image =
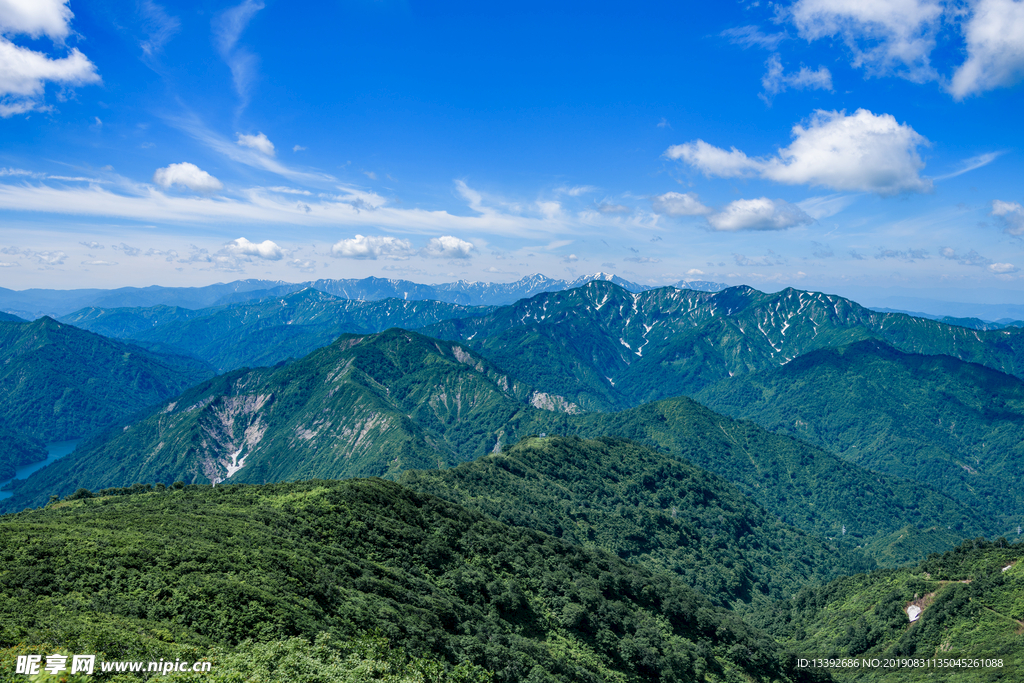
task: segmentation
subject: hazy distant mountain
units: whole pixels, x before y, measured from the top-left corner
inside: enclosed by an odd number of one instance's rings
[[[1024,330],[1011,328],[995,331],[979,331],[899,314],[874,312],[838,296],[788,289],[769,294],[741,286],[714,293],[666,288],[633,293],[608,282],[594,282],[573,290],[542,294],[478,317],[442,322],[421,330],[430,336],[462,340],[522,381],[540,389],[562,395],[589,410],[617,409],[672,396],[690,395],[715,382],[731,376],[778,367],[809,351],[873,338],[882,340],[905,352],[949,355],[1024,378]]]
[[[654,286],[636,284],[606,273],[597,273],[566,281],[535,274],[527,276],[514,283],[458,282],[429,285],[403,280],[372,277],[360,279],[323,279],[301,283],[287,283],[278,281],[248,280],[191,288],[154,286],[143,288],[128,287],[110,290],[87,289],[77,290],[52,290],[36,289],[17,291],[0,288],[0,310],[28,319],[34,319],[42,316],[61,317],[86,308],[132,308],[164,306],[198,309],[287,295],[309,287],[342,298],[366,301],[392,298],[421,301],[432,300],[465,305],[505,305],[541,292],[566,290],[594,280],[611,281],[633,292],[651,290]],[[727,286],[719,283],[682,280],[674,287],[718,291]]]
[[[171,287],[151,286],[142,288],[128,287],[109,290],[95,289],[61,290],[33,289],[18,291],[0,288],[0,309],[28,319],[33,319],[44,316],[58,317],[86,307],[111,308],[127,307],[176,306],[194,309],[208,307],[235,293],[256,292],[287,284],[282,282],[254,280],[244,280],[225,284],[221,283],[202,287]]]
[[[337,298],[313,288],[306,288],[297,292],[261,300],[197,310],[163,306],[127,309],[83,309],[60,319],[64,322],[104,335],[128,339],[153,350],[191,355],[209,363],[219,372],[245,367],[269,366],[290,358],[299,358],[330,343],[342,333],[370,334],[394,327],[417,328],[443,320],[485,314],[490,307],[468,307],[436,301],[390,299],[365,301]]]
[[[48,318],[42,318],[30,323],[0,322],[0,422],[6,427],[44,441],[57,441],[81,437],[128,417],[146,407],[175,395],[214,374],[207,365],[194,359],[156,354],[133,345],[109,339]]]

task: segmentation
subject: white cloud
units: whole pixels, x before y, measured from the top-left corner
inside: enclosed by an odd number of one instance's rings
[[[78,243],[90,249],[104,249],[104,245],[101,244],[95,241],[90,241],[88,242],[82,241]]]
[[[44,109],[43,98],[46,82],[59,83],[68,86],[78,86],[102,82],[94,64],[76,48],[72,48],[67,57],[52,59],[41,53],[15,45],[5,38],[0,37],[0,116],[5,118],[30,111]]]
[[[895,73],[916,83],[934,79],[937,75],[930,63],[930,55],[935,46],[935,38],[944,10],[942,0],[798,0],[789,10],[789,15],[802,38],[811,41],[827,37],[841,36],[854,55],[853,66],[866,68],[871,75]]]
[[[664,154],[667,158],[685,161],[708,176],[731,177],[756,176],[782,183],[824,186],[839,190],[871,191],[886,195],[908,192],[923,192],[931,190],[931,181],[921,178],[919,174],[924,165],[917,151],[918,147],[930,143],[907,124],[899,124],[891,114],[876,115],[866,109],[860,109],[850,116],[844,112],[817,110],[806,127],[798,123],[791,130],[795,141],[772,157],[752,158],[733,147],[729,152],[700,140],[670,147]]]
[[[967,59],[955,72],[948,86],[949,91],[957,100],[989,90],[1014,84],[1024,77],[1024,2],[1009,0],[979,0],[974,6],[972,14],[964,26],[967,55]]]
[[[711,209],[700,202],[697,195],[693,193],[668,192],[652,198],[652,203],[655,211],[661,214],[676,216],[688,216],[703,215],[711,213]]]
[[[190,189],[194,191],[207,193],[222,189],[223,185],[219,180],[208,173],[200,169],[196,165],[186,162],[171,164],[167,167],[158,169],[154,174],[153,181],[164,188],[169,188],[173,185],[179,185]]]
[[[375,260],[379,258],[392,259],[406,259],[412,254],[412,245],[410,241],[388,236],[365,236],[357,234],[354,238],[341,240],[332,246],[331,253],[334,257]]]
[[[451,236],[443,236],[436,238],[432,238],[421,252],[425,256],[433,258],[464,259],[471,257],[474,247],[473,243]]]
[[[266,260],[281,260],[284,256],[284,252],[277,244],[270,240],[266,240],[260,243],[255,243],[251,242],[244,237],[240,237],[227,244],[224,248],[227,252],[236,256],[251,256]]]
[[[113,262],[101,260],[92,260],[88,261],[82,261],[81,265],[100,266],[114,266],[118,265],[118,262]]]
[[[64,47],[64,40],[71,34],[70,23],[73,15],[67,6],[67,0],[0,0],[0,116],[5,118],[30,111],[49,109],[43,103],[45,84],[51,82],[72,87],[102,82],[94,64],[76,48],[70,49],[65,57],[53,59],[42,53],[15,44],[7,37],[24,34],[34,39],[46,36],[58,47]]]
[[[991,272],[998,274],[1006,274],[1019,272],[1017,271],[1021,270],[1010,263],[994,263],[988,266],[988,268]]]
[[[237,145],[254,149],[267,156],[275,156],[275,148],[273,144],[264,133],[260,132],[256,135],[250,135],[239,133],[237,135]]]
[[[766,63],[767,71],[761,82],[765,92],[762,98],[768,100],[773,96],[789,89],[820,89],[832,91],[833,87],[830,70],[820,65],[816,71],[803,66],[797,73],[785,74],[779,55],[775,54],[770,57]]]
[[[707,221],[717,231],[765,230],[782,230],[812,223],[813,219],[798,207],[782,200],[773,200],[763,197],[758,199],[742,200],[733,201],[720,212],[708,216]]]
[[[992,202],[991,215],[998,217],[1002,220],[1005,226],[1005,232],[1017,236],[1024,235],[1024,206],[1018,203],[1013,203],[996,200]]]
[[[56,42],[62,42],[70,33],[69,25],[73,15],[67,5],[69,0],[0,0],[0,34],[8,35],[25,34],[33,38],[38,38],[45,35]]]
[[[560,218],[562,214],[562,208],[560,203],[556,201],[537,201],[537,207],[541,214],[547,219],[552,220]]]
[[[286,265],[290,267],[295,268],[301,272],[308,273],[315,272],[316,268],[316,263],[315,259],[306,259],[294,258],[286,262]]]
[[[304,151],[308,149],[308,148],[297,144],[293,146],[292,151],[295,152]]]

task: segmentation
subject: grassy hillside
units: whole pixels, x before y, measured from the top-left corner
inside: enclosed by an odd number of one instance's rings
[[[82,497],[0,519],[0,647],[45,643],[77,652],[97,652],[110,659],[176,658],[184,648],[214,645],[243,653],[256,649],[244,640],[267,643],[264,654],[286,649],[289,637],[312,639],[322,632],[341,643],[371,631],[410,655],[458,665],[473,664],[494,673],[494,681],[791,681],[805,679],[772,640],[714,606],[679,581],[627,563],[607,553],[580,548],[539,532],[509,527],[456,505],[379,479],[264,486],[187,487],[145,492],[145,487],[96,498]]]
[[[516,526],[540,530],[579,546],[600,548],[639,564],[677,574],[715,603],[725,606],[787,596],[809,583],[819,584],[841,574],[873,567],[874,563],[847,557],[806,534],[784,524],[745,497],[723,479],[676,459],[622,439],[583,440],[576,437],[525,438],[510,449],[443,471],[407,471],[398,481],[414,489],[436,495]]]
[[[129,417],[147,407],[171,397],[213,375],[208,366],[194,359],[156,354],[132,345],[108,339],[47,318],[42,318],[30,323],[0,322],[0,420],[6,427],[44,441],[58,441],[81,437]]]
[[[908,657],[949,659],[974,658],[1002,660],[1003,667],[991,666],[974,669],[867,669],[836,676],[841,680],[884,681],[952,680],[959,681],[1016,681],[1024,672],[1024,557],[1024,544],[1009,545],[1001,538],[994,543],[969,540],[947,554],[935,554],[915,566],[896,570],[886,570],[839,579],[823,587],[808,587],[790,599],[752,610],[748,617],[803,656],[829,658],[854,656],[872,658]],[[919,610],[919,617],[912,623],[907,609],[913,606]]]
[[[821,446],[862,467],[926,483],[966,504],[1014,525],[1024,518],[1024,491],[1019,484],[1024,474],[1024,380],[947,356],[926,356],[902,353],[881,342],[867,341],[840,348],[810,352],[775,370],[732,378],[702,390],[695,398],[716,411],[738,418],[750,419],[772,431],[788,433]]]

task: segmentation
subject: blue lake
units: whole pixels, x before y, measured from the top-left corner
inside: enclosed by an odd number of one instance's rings
[[[72,440],[45,444],[49,455],[45,460],[16,468],[15,475],[15,479],[25,479],[30,475],[51,463],[73,452],[75,449],[79,440]],[[0,491],[0,499],[9,498],[14,494],[10,491]],[[13,479],[9,479],[4,481],[0,482],[0,488],[5,486]]]

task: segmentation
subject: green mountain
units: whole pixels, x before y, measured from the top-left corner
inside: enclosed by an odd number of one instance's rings
[[[347,680],[311,677],[308,669],[277,678],[247,676],[263,663],[243,656],[260,651],[272,667],[285,649],[308,665],[334,642],[344,643],[369,633],[385,640],[387,648],[448,667],[463,667],[417,680],[488,680],[475,666],[491,672],[496,683],[547,681],[813,681],[773,641],[675,579],[626,562],[606,552],[581,548],[540,532],[511,527],[432,496],[378,479],[260,486],[190,486],[149,492],[143,486],[94,498],[83,492],[74,499],[0,519],[0,647],[9,664],[14,654],[58,646],[67,651],[97,653],[98,659],[189,660],[214,652],[224,667],[213,680]],[[319,633],[320,650],[307,644]]]
[[[194,310],[176,306],[158,305],[150,307],[122,308],[106,308],[90,307],[84,308],[58,318],[60,322],[78,327],[107,337],[119,339],[132,339],[138,334],[169,324],[179,324],[197,317],[203,317],[205,312],[209,316],[209,309]]]
[[[591,437],[614,435],[649,445],[718,475],[735,485],[741,492],[786,523],[825,538],[845,549],[861,549],[880,562],[904,562],[925,556],[921,549],[933,547],[933,538],[941,539],[940,548],[974,535],[1004,533],[1005,522],[992,519],[926,485],[865,470],[815,446],[789,436],[770,433],[754,423],[722,416],[687,398],[681,397],[660,401],[616,413],[597,413],[572,417],[568,429],[559,433]],[[906,527],[916,530],[919,548],[905,557],[894,557],[889,535]]]
[[[27,321],[13,314],[8,313],[0,310],[0,322],[27,322]]]
[[[5,481],[15,476],[15,468],[26,465],[46,459],[48,454],[44,443],[31,437],[13,431],[4,427],[0,427],[0,481]]]
[[[1024,543],[1008,544],[1004,538],[992,543],[981,540],[969,541],[942,555],[934,554],[913,567],[880,571],[839,579],[825,586],[807,587],[789,599],[756,607],[745,616],[797,652],[818,658],[906,658],[954,660],[945,667],[878,666],[834,672],[838,680],[877,681],[1016,681],[1024,674],[1024,662],[1021,658],[1024,622]],[[971,665],[960,660],[990,660]]]
[[[222,372],[244,367],[271,366],[281,361],[305,356],[314,350],[327,345],[343,333],[372,334],[394,327],[412,329],[449,319],[482,314],[491,309],[484,307],[468,307],[436,301],[409,301],[394,299],[366,302],[338,298],[314,289],[307,288],[284,296],[198,310],[164,306],[122,309],[84,309],[64,317],[62,321],[103,335],[127,339],[153,350],[195,356]]]
[[[518,382],[457,342],[443,342],[399,329],[373,335],[348,335],[296,362],[279,367],[237,371],[214,378],[153,409],[147,417],[121,425],[79,447],[77,452],[46,467],[21,484],[0,509],[15,510],[43,504],[51,494],[65,496],[82,486],[93,490],[145,481],[232,482],[264,483],[299,479],[397,475],[408,469],[440,469],[473,460],[531,434],[546,433],[587,437],[616,436],[636,440],[719,475],[780,520],[849,550],[861,550],[886,563],[922,557],[921,551],[948,547],[966,536],[1004,532],[1006,527],[925,485],[863,470],[824,450],[788,436],[772,434],[750,422],[734,421],[685,398],[670,399],[615,413],[578,414],[576,406],[555,395],[540,393]],[[890,536],[907,528],[914,530],[913,543]]]
[[[1024,520],[1024,492],[1019,485],[1024,472],[1024,380],[947,356],[926,356],[902,353],[879,341],[863,341],[841,348],[812,351],[777,369],[735,377],[703,389],[694,397],[714,410],[738,418],[750,419],[772,431],[787,433],[819,445],[853,463],[872,470],[925,483],[993,517],[1005,518],[1014,525]]]
[[[0,322],[0,420],[6,427],[44,441],[58,441],[81,437],[124,420],[145,408],[177,394],[186,388],[210,377],[212,373],[206,365],[193,359],[153,353],[133,345],[108,339],[47,318],[42,318],[30,323]]]
[[[944,354],[1024,378],[1024,330],[1013,328],[991,331],[978,331],[900,314],[875,312],[840,297],[789,288],[769,295],[744,286],[713,293],[669,288],[633,293],[607,282],[596,281],[573,290],[541,294],[480,316],[435,324],[419,331],[434,337],[463,341],[518,379],[541,390],[562,395],[587,410],[613,410],[673,396],[692,395],[703,388],[728,377],[779,367],[801,355],[817,349],[839,346],[865,339],[879,339],[906,353]]]
[[[50,493],[65,495],[81,487],[95,489],[144,481],[218,483],[222,481],[261,483],[300,479],[393,475],[405,470],[449,466],[484,455],[495,447],[508,422],[522,423],[530,428],[558,423],[560,412],[578,410],[559,397],[540,393],[512,380],[488,362],[454,342],[444,342],[396,329],[375,335],[344,335],[331,344],[294,363],[273,368],[239,370],[211,379],[153,410],[146,418],[110,430],[27,480],[4,505],[7,510],[42,504]]]
[[[688,463],[625,440],[609,438],[590,440],[562,437],[526,438],[511,448],[447,470],[405,472],[398,481],[404,485],[480,511],[506,524],[542,531],[578,546],[602,549],[639,564],[678,575],[714,602],[723,606],[789,596],[808,583],[821,584],[838,575],[874,567],[874,563],[850,558],[782,522],[748,499],[721,478]]]

